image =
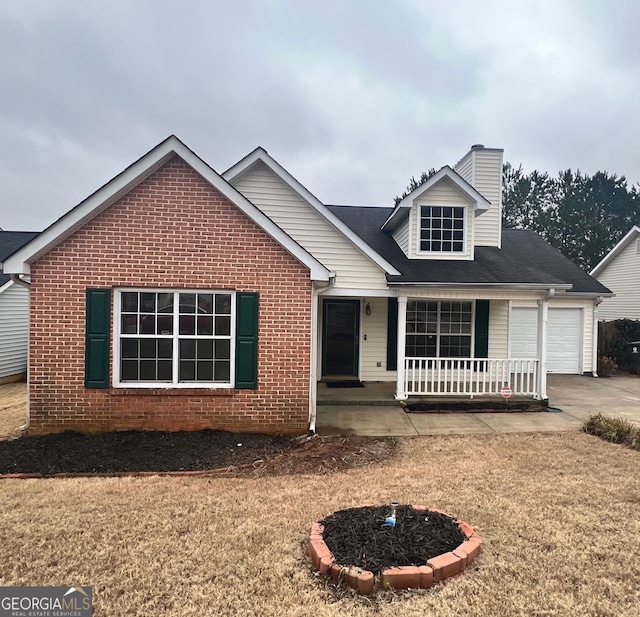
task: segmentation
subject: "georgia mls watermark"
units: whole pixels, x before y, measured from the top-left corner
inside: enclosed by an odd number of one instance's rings
[[[84,587],[0,587],[0,617],[92,617],[92,589],[89,585]]]

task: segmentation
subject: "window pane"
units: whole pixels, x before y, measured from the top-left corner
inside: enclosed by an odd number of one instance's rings
[[[195,361],[183,361],[185,360],[179,362],[179,381],[195,381]]]
[[[156,293],[140,293],[140,312],[153,313],[156,311]]]
[[[462,219],[464,216],[464,209],[462,208],[454,208],[454,218],[458,219]]]
[[[138,319],[137,315],[122,315],[121,320],[121,332],[124,334],[137,334],[137,323]]]
[[[182,315],[179,317],[180,329],[179,333],[185,335],[195,335],[195,316],[187,315]],[[182,310],[182,304],[181,307]]]
[[[138,339],[121,339],[121,350],[122,358],[138,358]]]
[[[138,380],[138,360],[123,360],[121,364],[121,381],[134,381]]]
[[[172,360],[158,360],[158,380],[167,381],[172,381]]]
[[[196,359],[196,340],[191,340],[180,340],[179,353],[180,359]]]
[[[197,355],[198,359],[214,359],[213,348],[214,340],[198,340],[197,343]]]
[[[157,333],[164,335],[169,335],[173,333],[173,315],[158,315],[157,320]]]
[[[213,314],[213,294],[198,294],[198,313],[203,314]]]
[[[158,358],[172,358],[173,352],[173,341],[170,339],[158,339]]]
[[[155,315],[140,315],[140,321],[139,330],[140,334],[155,334]]]
[[[156,358],[156,339],[141,339],[139,343],[140,343],[140,358]]]
[[[179,313],[196,313],[196,294],[190,294],[181,293],[179,296]]]
[[[158,296],[158,313],[173,313],[173,305],[174,293],[159,293]]]
[[[230,382],[230,361],[215,361],[215,371],[214,380],[222,382]]]
[[[230,359],[230,340],[216,340],[215,343],[215,356],[216,360],[223,360]]]
[[[220,317],[216,316],[215,321],[215,335],[231,335],[231,317],[224,316]]]
[[[209,382],[213,381],[213,361],[197,361],[197,381],[205,381]]]
[[[140,381],[156,381],[156,360],[140,360]]]
[[[138,292],[123,292],[121,296],[122,302],[122,312],[138,312]]]
[[[231,294],[216,294],[215,301],[215,311],[217,315],[222,314],[231,315]]]
[[[213,317],[205,315],[198,315],[197,320],[197,335],[213,335]]]

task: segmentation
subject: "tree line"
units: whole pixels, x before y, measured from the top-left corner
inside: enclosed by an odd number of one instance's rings
[[[516,167],[507,162],[503,167],[503,227],[529,229],[535,231],[579,266],[590,271],[619,240],[636,224],[640,224],[640,190],[638,186],[629,184],[625,177],[598,171],[593,176],[569,169],[558,173],[555,177],[546,172],[533,171],[526,174],[521,166]],[[436,171],[432,169],[422,173],[417,181],[413,176],[403,196],[395,198],[396,203],[430,178]]]

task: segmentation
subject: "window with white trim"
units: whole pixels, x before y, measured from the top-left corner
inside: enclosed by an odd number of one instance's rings
[[[470,358],[472,349],[472,330],[473,302],[427,301],[409,300],[407,304],[406,343],[405,357]]]
[[[420,229],[419,250],[423,252],[446,253],[465,253],[465,208],[456,206],[420,206]]]
[[[234,330],[235,296],[230,292],[198,291],[173,291],[119,290],[116,306],[117,349],[116,358],[116,380],[123,385],[160,385],[164,384],[200,386],[204,385],[231,386],[232,381],[234,348],[233,340]]]

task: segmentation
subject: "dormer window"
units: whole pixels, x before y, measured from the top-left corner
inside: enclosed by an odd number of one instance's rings
[[[421,252],[440,253],[465,253],[465,207],[437,206],[420,206],[420,236],[419,247]]]

